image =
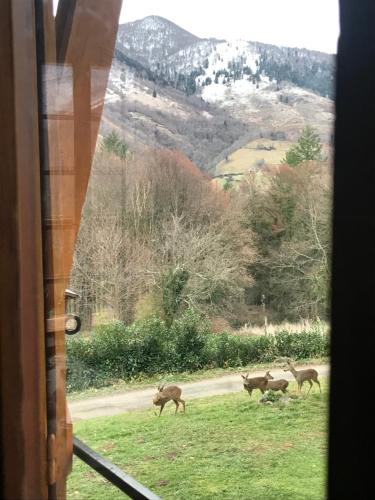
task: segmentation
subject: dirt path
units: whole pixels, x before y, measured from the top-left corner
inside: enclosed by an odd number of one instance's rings
[[[92,397],[84,400],[74,401],[69,404],[69,406],[73,421],[83,420],[103,416],[110,416],[122,413],[128,411],[149,408],[152,406],[152,398],[156,391],[154,387],[145,389],[97,397]],[[240,391],[244,388],[239,374],[231,374],[216,378],[186,383],[179,384],[183,391],[183,397],[188,401],[195,398],[217,395]],[[321,376],[329,375],[329,365],[306,365],[297,369],[310,368],[315,368]],[[293,375],[280,369],[273,369],[272,373],[275,378],[284,378],[288,380],[293,380]],[[264,370],[251,372],[251,376],[262,376],[265,372],[265,368]]]

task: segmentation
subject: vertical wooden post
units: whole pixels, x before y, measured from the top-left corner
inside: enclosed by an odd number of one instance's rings
[[[0,197],[1,201],[0,220],[1,235],[0,254],[0,476],[0,498],[47,499],[47,462],[44,320],[41,223],[40,175],[38,124],[38,107],[35,34],[34,0],[3,0],[1,4],[0,23],[0,59],[2,67],[0,82]]]
[[[122,0],[60,0],[60,11],[71,15],[58,17],[58,38],[55,33],[55,21],[52,10],[52,0],[5,0],[1,3],[0,24],[0,57],[3,72],[0,82],[0,156],[2,161],[0,171],[1,227],[0,262],[0,460],[0,498],[25,499],[65,498],[71,455],[71,425],[66,405],[65,382],[64,294],[69,278],[75,242],[86,192],[113,54]],[[58,60],[57,51],[64,60]]]
[[[74,252],[75,242],[78,231],[89,178],[113,54],[122,0],[60,0],[55,22],[52,15],[52,0],[42,0],[44,8],[39,17],[43,20],[39,65],[41,69],[43,111],[41,115],[41,124],[44,134],[41,140],[43,144],[43,232],[46,298],[45,303],[46,317],[51,319],[51,328],[47,330],[47,390],[49,435],[55,436],[55,457],[56,465],[55,474],[50,479],[49,492],[50,498],[64,498],[66,493],[66,478],[70,468],[71,452],[71,425],[66,403],[65,335],[57,320],[64,315],[65,303],[64,291],[68,284]]]

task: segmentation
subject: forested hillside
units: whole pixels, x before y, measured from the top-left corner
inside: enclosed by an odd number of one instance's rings
[[[81,293],[81,306],[88,326],[95,311],[104,309],[127,324],[156,315],[170,324],[186,310],[191,309],[231,328],[264,320],[263,302],[272,321],[326,318],[329,276],[331,177],[330,163],[333,116],[332,94],[334,65],[333,56],[305,50],[270,46],[255,42],[200,39],[165,19],[152,16],[120,28],[106,99],[103,123],[75,258],[72,286]],[[213,181],[216,173],[222,178]]]

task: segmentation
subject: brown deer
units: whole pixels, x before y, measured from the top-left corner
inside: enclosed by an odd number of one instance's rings
[[[248,392],[250,397],[251,397],[252,391],[255,389],[259,389],[262,393],[263,394],[267,389],[267,385],[268,381],[266,377],[257,377],[249,378],[248,376],[249,374],[244,375],[241,375],[244,380],[243,385],[244,385],[244,389]]]
[[[153,404],[156,406],[160,406],[160,411],[159,416],[160,416],[165,405],[165,404],[171,400],[173,400],[176,406],[175,415],[179,407],[179,403],[182,403],[183,407],[183,411],[185,412],[185,401],[181,399],[181,395],[182,391],[181,388],[175,385],[171,385],[166,387],[163,384],[158,387],[158,392],[154,395],[153,400]]]
[[[289,383],[288,381],[284,379],[274,380],[274,378],[270,373],[268,370],[265,375],[265,379],[266,377],[268,382],[267,385],[267,390],[279,391],[279,390],[286,394]]]
[[[287,368],[284,368],[284,372],[289,371],[294,375],[298,385],[299,392],[301,392],[303,383],[307,380],[310,385],[307,395],[308,395],[313,385],[312,380],[318,385],[321,393],[321,388],[320,383],[318,379],[318,372],[314,369],[296,370],[289,360],[287,363]]]

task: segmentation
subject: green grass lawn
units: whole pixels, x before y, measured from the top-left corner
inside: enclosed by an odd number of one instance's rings
[[[251,400],[245,391],[222,396],[187,401],[186,414],[174,415],[174,403],[168,403],[161,417],[156,417],[154,409],[126,413],[120,416],[94,419],[74,424],[75,435],[165,499],[203,499],[320,500],[325,498],[327,403],[327,380],[322,378],[323,395],[319,394],[315,387],[308,397],[303,397],[284,404],[265,405],[259,403],[260,393],[255,390]],[[79,460],[75,460],[73,471],[69,479],[68,499],[119,499],[125,496]],[[295,392],[295,386],[291,385],[291,393]]]

